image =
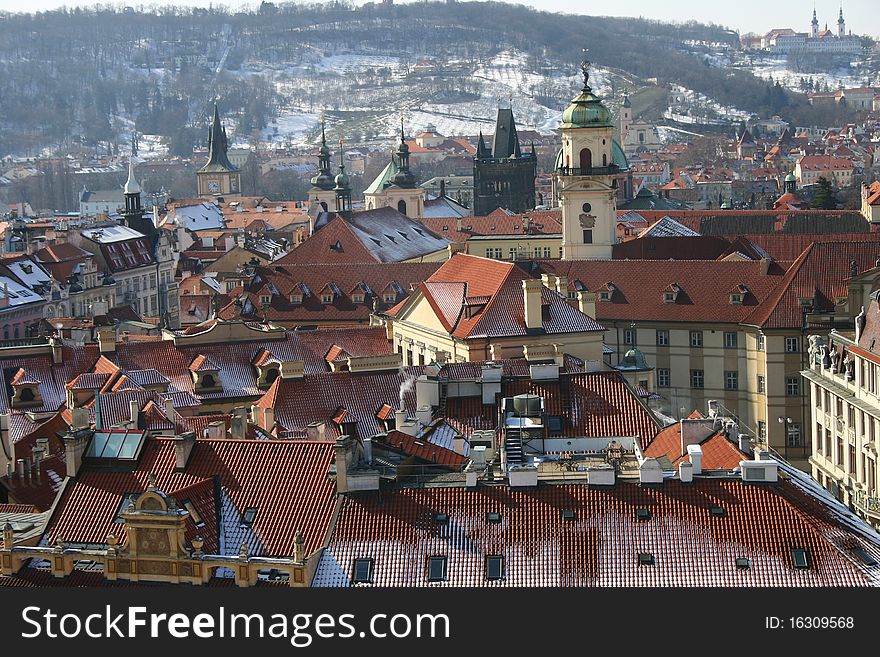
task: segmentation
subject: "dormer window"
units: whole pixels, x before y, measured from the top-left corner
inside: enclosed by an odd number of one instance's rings
[[[599,294],[599,299],[602,301],[609,301],[612,293],[609,291],[601,291]]]
[[[675,303],[678,297],[682,290],[680,286],[676,283],[672,283],[667,289],[664,293],[664,303]]]
[[[383,301],[387,303],[393,303],[396,299],[396,295],[393,293],[387,293],[383,295]]]
[[[260,303],[263,304],[269,304],[271,301],[271,295],[261,295],[260,298]]]
[[[13,408],[24,408],[37,406],[41,406],[43,403],[39,388],[41,382],[27,372],[24,368],[20,368],[13,377],[10,383],[13,389],[13,394],[9,404]]]
[[[730,296],[730,303],[733,304],[742,304],[743,300],[742,294],[738,293],[732,293]]]
[[[201,354],[192,361],[189,367],[194,383],[194,389],[196,393],[209,393],[222,391],[223,387],[219,375],[220,368],[209,358]]]
[[[298,294],[291,294],[289,299],[291,304],[297,305],[302,303],[302,295],[297,293]]]
[[[675,301],[675,293],[668,291],[664,293],[664,302],[667,303],[674,303]]]
[[[329,304],[333,302],[333,294],[331,293],[322,293],[321,296],[321,302],[324,304]]]
[[[812,307],[813,303],[813,299],[811,298],[799,298],[799,306],[802,308],[808,308]]]
[[[360,304],[364,302],[364,294],[355,294],[353,295],[352,296],[352,302],[356,304]]]

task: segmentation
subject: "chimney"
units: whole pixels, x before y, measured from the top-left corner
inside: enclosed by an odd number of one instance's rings
[[[167,396],[164,400],[164,407],[165,413],[168,419],[172,422],[176,423],[178,418],[178,414],[174,406],[173,398]]]
[[[691,445],[687,446],[687,454],[691,463],[693,466],[693,474],[698,475],[702,473],[702,458],[703,454],[701,445]]]
[[[769,271],[770,265],[772,261],[770,258],[762,258],[760,261],[760,272],[762,276],[766,276]]]
[[[401,408],[395,412],[395,428],[402,431],[402,428],[407,421],[408,417],[407,413],[405,409]]]
[[[31,464],[31,477],[33,482],[38,485],[41,483],[42,455],[42,448],[35,447],[32,453],[33,460]]]
[[[261,407],[257,404],[252,404],[250,408],[250,421],[254,424],[261,426],[263,421],[262,411]]]
[[[263,429],[268,432],[272,432],[274,428],[275,424],[274,413],[274,408],[268,407],[263,409],[262,418],[262,425]]]
[[[138,415],[140,411],[138,401],[134,400],[130,400],[129,404],[130,410],[130,422],[137,428],[138,419]]]
[[[691,483],[693,480],[693,467],[692,463],[686,461],[682,461],[679,466],[679,478],[682,483]]]
[[[302,531],[298,530],[296,533],[294,540],[294,561],[301,564],[305,564],[305,540]]]
[[[475,446],[471,452],[471,457],[474,468],[480,470],[485,468],[487,462],[486,447],[482,445]]]
[[[185,470],[187,464],[196,442],[196,437],[195,432],[187,432],[174,438],[175,460],[175,467],[176,471],[181,472]]]
[[[578,302],[578,308],[580,312],[589,317],[595,319],[596,315],[596,302],[597,296],[594,292],[586,291],[579,291],[576,293]]]
[[[543,285],[541,281],[536,279],[527,279],[522,281],[523,294],[524,300],[524,318],[527,329],[539,329],[543,327],[542,316],[541,294]]]
[[[431,406],[425,405],[417,408],[416,414],[416,418],[418,422],[421,426],[427,426],[431,424],[432,420],[432,411]]]
[[[457,434],[453,439],[453,451],[458,454],[464,456],[465,452],[466,441],[464,437]]]
[[[467,249],[467,244],[463,242],[461,243],[450,242],[447,247],[448,253],[448,257],[450,258],[456,253],[466,253]]]
[[[62,341],[58,338],[53,337],[49,339],[52,351],[52,361],[54,365],[59,365],[63,364],[63,350]]]
[[[558,294],[560,294],[563,298],[567,298],[568,294],[568,280],[566,276],[557,276],[556,280],[556,284],[555,288]]]
[[[115,353],[116,343],[116,337],[115,332],[109,331],[99,331],[97,337],[99,348],[99,352],[102,354],[111,353]]]
[[[204,430],[204,438],[215,440],[225,438],[226,430],[224,421],[216,421],[208,424]]]
[[[456,219],[456,228],[457,232],[461,232],[463,228],[463,222],[462,218],[458,217]]]
[[[351,460],[351,455],[352,437],[345,435],[341,435],[336,441],[334,447],[334,451],[336,471],[336,479],[337,493],[344,493],[348,491],[347,482],[347,473],[349,469]]]
[[[860,313],[856,316],[855,321],[855,342],[858,343],[859,342],[866,323],[866,315],[864,306],[861,306]]]
[[[541,274],[541,282],[543,286],[551,290],[556,289],[556,275],[548,273]]]
[[[65,459],[66,463],[66,475],[74,478],[77,474],[82,464],[83,455],[94,434],[90,429],[86,428],[77,430],[71,429],[63,438]]]
[[[231,421],[231,438],[240,440],[244,439],[247,431],[247,410],[243,407],[237,407],[233,409]]]
[[[26,470],[25,459],[17,459],[16,464],[16,473],[19,480],[23,481],[25,477]]]
[[[738,447],[740,451],[746,454],[752,454],[750,437],[748,434],[740,433],[738,436]]]
[[[364,459],[367,464],[372,464],[373,457],[372,448],[372,438],[368,437],[363,437],[363,443]]]
[[[663,482],[663,474],[661,464],[654,458],[647,458],[639,465],[639,478],[641,484],[658,484]]]
[[[80,407],[76,407],[71,410],[72,421],[71,419],[71,430],[85,429],[89,427],[90,421],[89,413],[87,409]]]

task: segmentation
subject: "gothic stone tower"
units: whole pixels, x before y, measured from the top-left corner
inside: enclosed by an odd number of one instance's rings
[[[527,153],[521,152],[512,110],[499,108],[498,112],[492,150],[488,149],[481,133],[474,159],[474,216],[485,216],[500,207],[518,213],[535,209],[535,181],[537,165],[537,159],[533,148]]]

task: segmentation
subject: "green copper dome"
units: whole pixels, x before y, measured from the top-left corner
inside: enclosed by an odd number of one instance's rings
[[[795,176],[791,173],[790,173],[785,177],[784,181],[787,182],[797,182],[797,180]]]
[[[585,86],[579,95],[573,99],[562,115],[562,128],[612,127],[612,116],[610,111],[604,106],[599,98],[593,94],[589,86]]]

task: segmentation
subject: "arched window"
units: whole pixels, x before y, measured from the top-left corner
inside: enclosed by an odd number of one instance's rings
[[[202,377],[202,387],[207,388],[212,388],[216,386],[215,380],[213,376],[209,374],[207,374]]]
[[[607,167],[607,154],[603,154],[602,157],[603,167]]]
[[[398,201],[397,206],[397,210],[402,214],[406,215],[407,210],[407,206],[405,201],[401,199],[401,200]]]
[[[267,372],[265,379],[267,384],[272,384],[279,376],[279,370],[276,368],[270,368]]]
[[[35,400],[35,395],[33,389],[28,387],[29,388],[23,388],[19,398],[23,402],[31,402]]]
[[[580,159],[580,168],[583,170],[587,170],[592,168],[592,154],[589,148],[585,148],[580,151],[579,161]]]

